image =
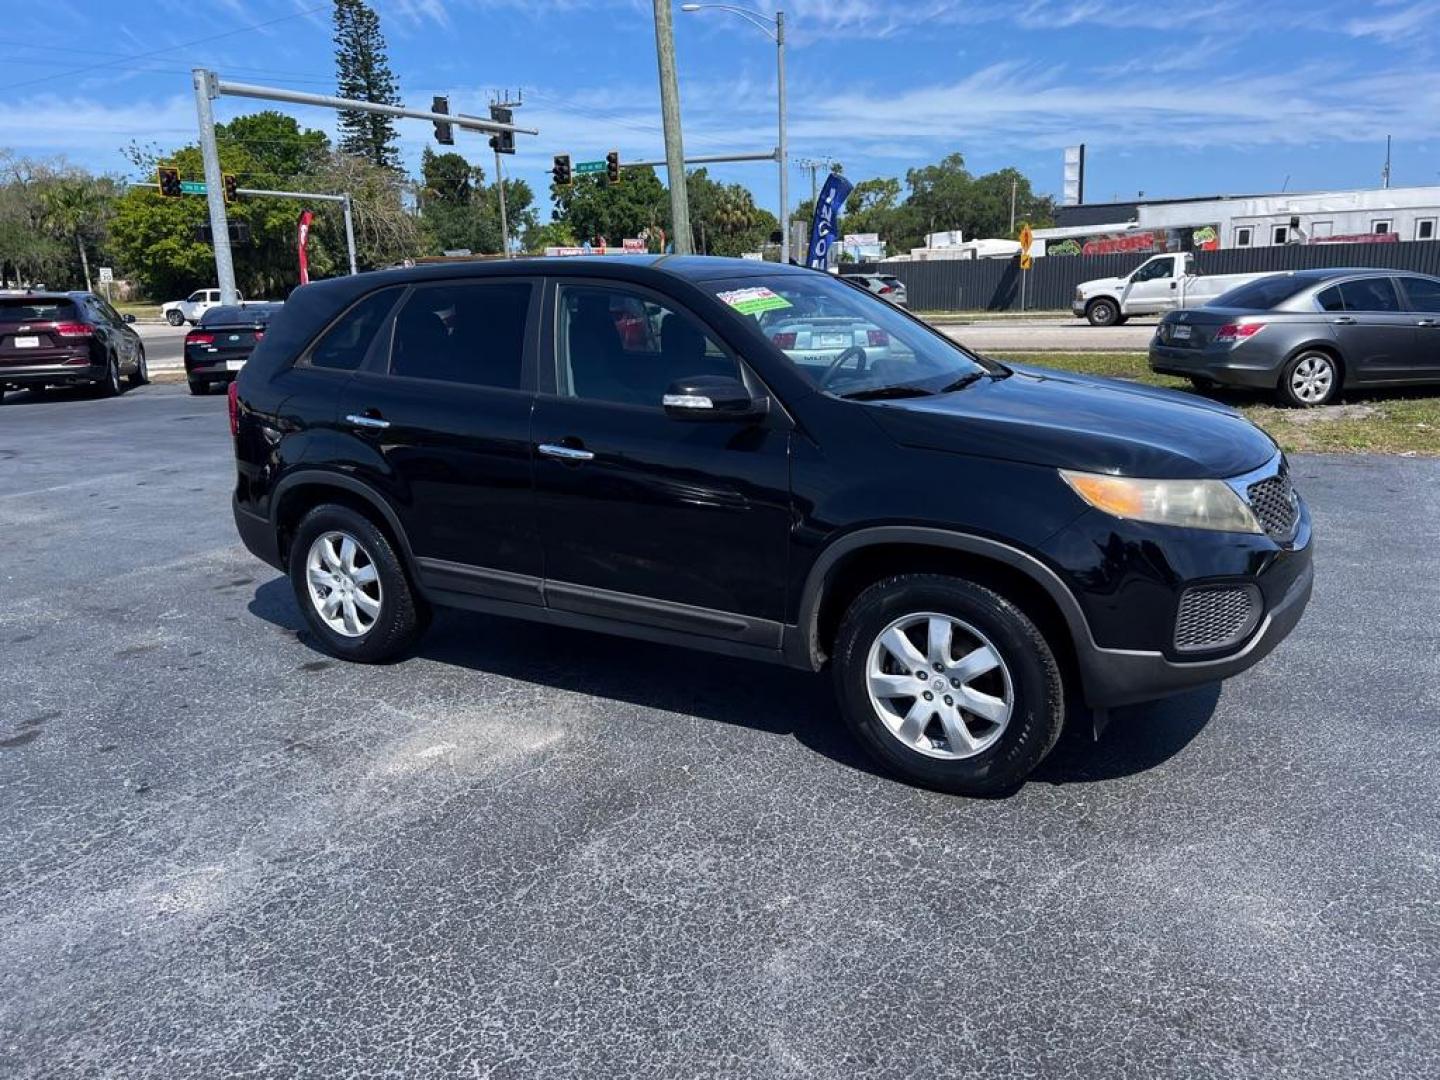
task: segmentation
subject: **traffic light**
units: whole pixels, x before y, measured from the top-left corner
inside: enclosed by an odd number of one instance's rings
[[[491,147],[498,153],[515,154],[514,132],[510,131],[495,133],[490,140]],[[493,122],[509,125],[513,123],[513,114],[510,108],[497,105],[490,105],[490,115]]]
[[[621,178],[620,155],[618,150],[612,150],[606,154],[606,174],[608,183],[613,184],[619,183]]]
[[[230,222],[227,226],[227,232],[232,245],[248,245],[251,241],[251,233],[249,224],[245,222]],[[197,242],[209,244],[214,244],[214,235],[212,226],[207,223],[194,226],[194,236]]]
[[[175,166],[162,166],[157,167],[157,182],[160,194],[165,197],[181,197],[183,193],[181,184],[179,168]]]
[[[569,187],[573,185],[570,155],[566,154],[554,155],[552,170],[552,183],[558,187]]]
[[[238,183],[236,177],[230,174],[224,174],[222,177],[222,189],[224,202],[228,204],[237,200],[238,194]]]
[[[454,145],[453,125],[449,123],[440,121],[433,121],[435,137],[438,144],[449,145]],[[448,102],[448,97],[442,96],[433,96],[431,112],[449,115]]]

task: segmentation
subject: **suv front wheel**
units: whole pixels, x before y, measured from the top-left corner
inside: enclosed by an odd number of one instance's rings
[[[306,622],[325,650],[342,659],[367,663],[384,662],[405,653],[423,629],[421,613],[401,563],[387,538],[371,521],[348,507],[329,504],[312,509],[300,523],[290,547],[289,570],[293,590]]]
[[[837,691],[844,716],[861,743],[884,766],[908,781],[962,795],[990,795],[1014,789],[1040,762],[1059,738],[1064,718],[1064,690],[1059,666],[1045,637],[1020,609],[999,594],[965,579],[931,574],[910,574],[888,578],[866,589],[852,604],[840,628],[834,664]]]

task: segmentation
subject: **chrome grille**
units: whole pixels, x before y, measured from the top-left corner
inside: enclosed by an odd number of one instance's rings
[[[1260,617],[1261,603],[1257,588],[1250,585],[1214,585],[1188,588],[1182,595],[1177,615],[1174,640],[1176,649],[1182,652],[1209,651],[1237,643],[1252,631]]]
[[[1286,541],[1293,538],[1299,517],[1299,507],[1287,468],[1283,468],[1275,475],[1251,484],[1247,489],[1247,499],[1262,527],[1271,538],[1280,541]]]

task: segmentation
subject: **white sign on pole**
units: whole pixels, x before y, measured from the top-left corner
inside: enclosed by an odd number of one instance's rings
[[[113,272],[113,268],[109,267],[99,267],[99,283],[104,284],[110,284],[114,281]]]

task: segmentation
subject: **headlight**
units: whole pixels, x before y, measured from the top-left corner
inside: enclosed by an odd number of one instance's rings
[[[1219,480],[1163,480],[1130,478],[1061,469],[1059,475],[1089,505],[1117,517],[1166,525],[1231,532],[1262,533],[1262,528],[1252,512],[1231,487]]]

